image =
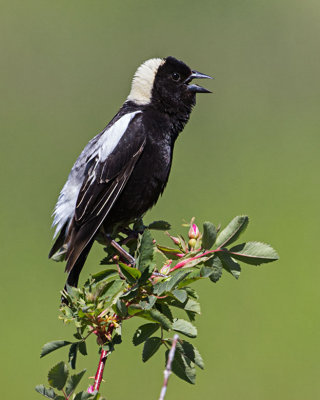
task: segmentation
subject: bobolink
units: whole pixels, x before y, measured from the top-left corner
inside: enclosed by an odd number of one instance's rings
[[[195,103],[196,93],[211,93],[208,90],[190,82],[196,78],[212,78],[209,76],[192,70],[184,63],[172,57],[149,59],[139,67],[134,76],[130,94],[119,111],[103,131],[90,141],[77,159],[61,192],[54,211],[55,236],[60,233],[48,256],[53,256],[56,252],[65,253],[67,278],[67,283],[72,286],[77,286],[79,275],[97,234],[101,232],[111,240],[114,235],[142,216],[155,204],[165,188],[170,171],[175,141],[189,119],[190,114]]]

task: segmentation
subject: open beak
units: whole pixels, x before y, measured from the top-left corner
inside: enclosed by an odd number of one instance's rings
[[[194,84],[189,84],[193,79],[215,79],[210,76],[199,72],[194,70],[193,70],[191,75],[188,77],[184,83],[188,84],[188,89],[189,91],[197,93],[212,93],[212,92],[206,89],[201,86]]]

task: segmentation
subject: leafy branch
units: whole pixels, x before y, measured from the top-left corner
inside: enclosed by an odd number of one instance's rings
[[[105,365],[107,358],[122,341],[121,330],[123,322],[135,317],[140,318],[145,321],[136,331],[132,339],[134,346],[143,345],[142,354],[143,363],[148,361],[160,348],[164,348],[169,370],[185,381],[194,384],[196,376],[195,367],[204,368],[203,360],[198,350],[188,340],[166,337],[167,332],[176,332],[188,338],[196,338],[197,330],[194,324],[196,315],[200,314],[200,305],[197,293],[190,285],[196,281],[208,278],[211,282],[216,283],[225,270],[238,280],[241,270],[240,263],[255,265],[272,262],[278,259],[276,251],[269,245],[259,242],[248,242],[230,246],[237,241],[249,224],[248,216],[237,216],[221,231],[210,222],[204,222],[202,234],[192,218],[188,228],[188,239],[181,236],[172,236],[166,232],[174,245],[169,247],[158,244],[150,234],[153,229],[167,231],[171,225],[164,221],[157,221],[145,227],[141,220],[133,226],[132,230],[126,229],[126,237],[121,234],[116,238],[119,244],[127,246],[129,252],[136,260],[135,265],[130,265],[116,253],[113,247],[109,246],[105,248],[107,255],[100,263],[108,267],[89,277],[81,288],[68,287],[62,292],[66,303],[60,307],[60,318],[66,323],[74,323],[76,330],[74,337],[76,341],[59,340],[44,344],[41,353],[41,357],[65,346],[69,347],[68,360],[71,368],[76,369],[77,354],[87,355],[86,340],[94,333],[99,347],[100,358],[94,383],[87,391],[74,394],[75,389],[84,374],[85,370],[68,378],[68,369],[65,363],[61,362],[51,369],[48,376],[49,390],[42,385],[37,386],[36,390],[47,398],[58,400],[101,399],[99,392]],[[186,318],[178,318],[174,315],[177,309],[184,310]],[[175,354],[170,360],[170,351],[174,346]],[[57,395],[53,389],[61,391],[63,395]]]

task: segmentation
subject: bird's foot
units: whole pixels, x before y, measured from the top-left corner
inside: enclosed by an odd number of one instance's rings
[[[121,245],[114,240],[110,240],[110,245],[116,249],[120,255],[121,256],[130,264],[134,267],[136,263],[136,262],[135,258],[130,255]]]

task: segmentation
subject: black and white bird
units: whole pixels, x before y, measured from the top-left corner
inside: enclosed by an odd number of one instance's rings
[[[84,149],[76,161],[61,192],[55,207],[53,224],[56,228],[55,237],[59,234],[49,254],[50,259],[56,252],[65,253],[67,278],[67,283],[72,286],[77,286],[79,275],[94,241],[99,231],[111,238],[119,231],[145,214],[157,201],[166,186],[171,167],[174,143],[188,121],[195,102],[196,93],[210,93],[210,91],[190,82],[196,78],[211,78],[211,77],[191,69],[184,63],[172,57],[162,59],[158,58],[147,60],[137,70],[134,76],[130,93],[120,110],[102,132],[93,138]]]

